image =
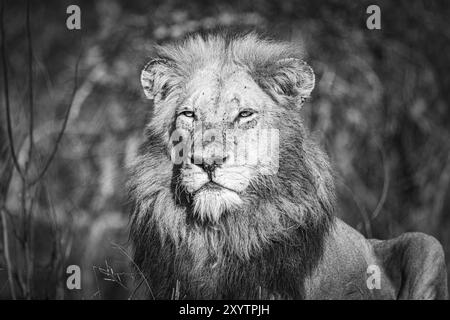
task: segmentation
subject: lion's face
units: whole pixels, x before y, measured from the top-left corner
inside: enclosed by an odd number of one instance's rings
[[[301,102],[308,96],[314,85],[314,76],[310,68],[300,60],[283,56],[284,47],[277,48],[283,55],[279,57],[268,47],[267,52],[261,51],[260,61],[254,59],[254,52],[246,52],[245,41],[255,41],[250,38],[240,43],[236,42],[234,48],[228,48],[229,52],[221,55],[225,50],[223,39],[213,40],[203,44],[201,39],[195,39],[196,47],[189,47],[192,43],[184,43],[185,54],[180,56],[177,47],[162,49],[167,54],[149,63],[142,72],[141,79],[146,95],[154,100],[155,108],[154,117],[149,127],[165,136],[174,171],[175,192],[182,191],[189,195],[194,211],[200,219],[217,222],[224,212],[238,209],[245,203],[251,185],[262,184],[268,176],[277,174],[279,162],[279,131],[288,116],[286,108],[290,105]]]
[[[224,71],[209,69],[200,70],[187,84],[185,94],[175,111],[175,130],[172,134],[175,142],[184,141],[174,145],[172,152],[173,156],[183,146],[183,153],[180,162],[180,174],[178,182],[193,198],[195,211],[203,218],[207,216],[216,220],[223,211],[238,207],[242,202],[242,196],[251,182],[263,175],[276,173],[278,162],[277,133],[271,112],[273,102],[270,98],[245,71],[237,68]]]
[[[235,291],[249,282],[244,294],[258,291],[265,282],[267,288],[278,282],[267,276],[275,271],[265,268],[265,259],[271,256],[271,263],[291,254],[286,248],[290,245],[300,257],[296,263],[288,262],[299,275],[310,269],[301,265],[319,259],[323,236],[329,228],[334,201],[334,184],[326,155],[308,138],[299,112],[305,98],[309,96],[314,86],[314,75],[311,68],[302,61],[301,51],[288,44],[261,39],[255,35],[229,36],[215,34],[203,36],[195,35],[177,44],[157,48],[158,57],[147,64],[141,74],[141,82],[146,96],[153,101],[153,114],[146,131],[146,138],[131,169],[130,193],[134,200],[134,207],[131,234],[135,248],[134,257],[140,269],[159,284],[160,297],[179,280],[188,297],[242,297]]]

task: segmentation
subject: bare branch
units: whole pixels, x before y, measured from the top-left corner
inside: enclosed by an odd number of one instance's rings
[[[8,278],[9,285],[12,299],[16,300],[17,299],[15,289],[15,285],[13,277],[12,269],[12,265],[10,257],[9,248],[9,241],[7,223],[6,211],[2,208],[1,207],[0,212],[2,223],[3,231],[2,229],[3,236],[4,256],[6,263]]]
[[[383,151],[382,147],[379,147],[381,154],[383,166],[384,178],[382,193],[382,194],[374,211],[373,211],[371,219],[374,220],[378,216],[386,201],[390,183],[389,168],[384,151]]]
[[[81,59],[82,51],[82,45],[81,47],[79,56],[78,56],[75,67],[74,83],[74,87],[72,93],[69,105],[64,116],[62,127],[58,135],[53,149],[49,157],[42,170],[38,175],[29,185],[33,185],[39,181],[45,174],[53,160],[55,156],[62,138],[66,129],[71,109],[72,109],[73,101],[76,95],[78,88],[78,76],[79,64]]]
[[[29,81],[28,85],[29,89],[29,134],[30,138],[29,142],[28,159],[25,168],[26,173],[28,169],[32,158],[34,139],[33,133],[34,129],[34,112],[33,89],[33,54],[31,33],[30,20],[30,2],[31,1],[27,0],[26,13],[26,27],[28,50],[28,65]]]
[[[4,89],[4,100],[6,111],[6,117],[8,138],[10,147],[10,150],[14,165],[23,180],[25,180],[25,177],[19,165],[15,150],[12,132],[11,119],[10,108],[9,93],[8,74],[6,56],[6,43],[4,23],[5,1],[6,0],[2,0],[1,4],[0,17],[0,23],[1,45],[1,50],[3,71]]]

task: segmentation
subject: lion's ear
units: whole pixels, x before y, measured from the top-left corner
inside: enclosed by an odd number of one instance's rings
[[[276,93],[293,98],[302,104],[310,95],[315,85],[315,76],[312,68],[303,60],[294,58],[288,58],[278,61],[272,70],[271,74],[269,77],[271,81],[269,84]]]
[[[143,88],[145,94],[148,99],[153,99],[156,101],[165,98],[168,94],[176,85],[177,81],[176,82],[177,77],[173,63],[166,59],[157,58],[152,60],[146,64],[141,73],[141,84]]]

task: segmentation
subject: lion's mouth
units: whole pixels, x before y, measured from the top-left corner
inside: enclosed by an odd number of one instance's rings
[[[185,168],[182,172],[180,182],[188,193],[192,195],[210,191],[212,192],[227,191],[237,194],[243,193],[248,185],[250,173],[241,171],[221,168],[217,168],[214,175],[208,176],[206,173],[195,168]]]
[[[203,222],[208,221],[215,223],[219,222],[222,215],[237,209],[242,206],[243,202],[240,196],[237,192],[214,181],[210,180],[201,186],[193,195],[193,210],[197,217]]]
[[[210,180],[210,181],[206,183],[198,189],[195,193],[203,191],[216,192],[223,190],[229,190],[229,191],[237,193],[236,191],[223,185],[216,182],[212,180]]]

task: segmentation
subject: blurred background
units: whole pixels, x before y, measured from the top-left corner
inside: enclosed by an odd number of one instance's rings
[[[0,201],[2,227],[0,231],[0,298],[85,299],[119,299],[136,298],[134,276],[131,272],[127,234],[129,203],[125,186],[127,167],[141,141],[143,128],[153,107],[140,90],[139,71],[152,55],[154,45],[183,37],[190,32],[222,27],[246,27],[261,30],[278,39],[304,43],[308,61],[316,71],[317,83],[312,98],[302,110],[306,122],[328,152],[335,168],[340,210],[337,214],[368,237],[387,238],[408,231],[422,231],[435,236],[443,245],[450,266],[450,58],[450,11],[448,1],[304,1],[286,0],[215,1],[147,0],[119,1],[30,1],[27,29],[27,1],[3,1],[4,60],[1,66],[0,161]],[[12,138],[23,177],[14,168],[7,132],[5,95],[9,98]],[[366,7],[376,3],[381,9],[381,30],[368,30]],[[68,290],[66,269],[70,264],[81,267],[81,290]],[[67,30],[67,6],[77,4],[81,10],[81,30]],[[33,106],[33,128],[30,127],[30,106]],[[30,153],[29,132],[33,132],[33,146]],[[59,138],[59,134],[66,123],[64,134]]]

